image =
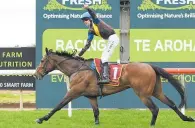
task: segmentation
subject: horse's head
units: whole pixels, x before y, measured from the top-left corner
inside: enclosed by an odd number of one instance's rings
[[[45,49],[46,53],[41,60],[41,61],[38,67],[37,67],[35,72],[33,76],[37,79],[42,79],[45,75],[54,70],[56,66],[54,61],[51,56],[53,55],[53,53],[50,49],[49,51],[47,48]]]
[[[67,51],[63,51],[59,52],[60,51],[52,52],[50,49],[49,51],[46,47],[45,52],[46,50],[46,55],[42,58],[40,63],[38,67],[37,67],[35,72],[33,76],[37,79],[41,79],[50,72],[56,69],[57,69],[66,74],[67,75],[69,75],[73,72],[71,71],[70,71],[72,67],[71,67],[72,65],[75,69],[75,66],[81,66],[80,65],[80,61],[85,59],[81,57],[75,57],[75,55],[77,51],[75,50],[73,50],[73,53],[68,53]],[[75,61],[76,59],[77,64],[78,65],[76,65]]]

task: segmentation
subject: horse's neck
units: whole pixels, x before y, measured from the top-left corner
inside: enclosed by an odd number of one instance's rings
[[[58,67],[57,65],[58,70],[59,70],[68,76],[72,75],[74,73],[78,70],[79,70],[80,66],[81,68],[82,62],[81,64],[78,60],[72,59],[67,59],[66,61],[66,57],[63,62],[60,63],[60,61],[62,61],[61,59],[59,62],[59,59],[57,63],[59,63]]]

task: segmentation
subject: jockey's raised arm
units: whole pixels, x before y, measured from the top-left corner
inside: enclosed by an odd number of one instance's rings
[[[119,39],[117,35],[115,33],[114,29],[109,25],[104,22],[98,18],[95,12],[91,9],[90,9],[88,5],[85,5],[82,7],[88,11],[84,13],[83,14],[81,19],[85,25],[89,28],[88,33],[88,37],[86,45],[84,47],[79,54],[79,56],[82,56],[85,52],[90,46],[94,36],[98,36],[106,40],[108,40],[107,46],[106,47],[102,54],[101,59],[103,69],[101,75],[102,73],[102,79],[98,82],[103,84],[108,83],[109,83],[109,71],[108,62],[110,57],[111,57],[114,50],[119,43]]]

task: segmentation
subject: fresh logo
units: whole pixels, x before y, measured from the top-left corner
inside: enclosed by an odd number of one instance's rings
[[[188,4],[188,5],[192,3],[193,4],[195,4],[195,0],[156,0],[156,4],[170,4],[179,5],[183,5]]]
[[[102,10],[107,11],[105,10],[110,10],[113,8],[108,4],[107,0],[48,0],[48,2],[46,6],[45,5],[44,10],[52,11],[56,10],[60,11],[61,10],[83,10],[82,6],[85,4],[87,4],[91,6],[89,7],[95,10]]]
[[[62,4],[65,5],[68,3],[69,4],[73,5],[77,5],[90,4],[88,5],[92,4],[96,4],[96,3],[100,5],[102,4],[102,0],[62,0]]]
[[[186,9],[191,10],[195,9],[195,0],[143,0],[140,6],[138,6],[138,10],[146,11],[147,10],[182,10]]]

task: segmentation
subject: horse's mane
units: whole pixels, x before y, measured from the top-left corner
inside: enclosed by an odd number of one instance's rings
[[[72,53],[70,53],[66,51],[57,51],[54,53],[60,56],[73,57],[75,55]]]
[[[72,59],[81,60],[87,60],[85,59],[84,58],[79,56],[75,57],[76,52],[75,54],[75,52],[71,53],[70,53],[66,51],[58,51],[54,52],[54,53],[60,56],[74,58]]]

